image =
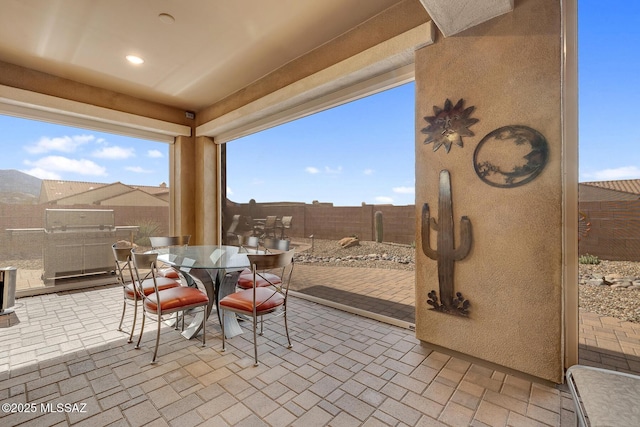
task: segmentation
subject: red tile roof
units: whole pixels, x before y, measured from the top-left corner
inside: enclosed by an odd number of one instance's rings
[[[585,182],[579,183],[582,185],[587,185],[600,188],[618,191],[628,193],[640,195],[640,179],[631,179],[627,180],[604,181],[592,182]]]

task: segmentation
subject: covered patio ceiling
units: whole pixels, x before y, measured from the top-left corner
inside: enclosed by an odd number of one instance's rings
[[[166,0],[53,0],[45,2],[37,0],[3,0],[0,18],[0,70],[3,62],[98,88],[189,111],[198,112],[241,90],[292,61],[325,44],[393,6],[405,2],[420,3],[444,35],[449,36],[513,8],[513,0],[481,0],[460,4],[446,0],[281,0],[265,2],[261,0],[222,1],[200,0],[181,2]],[[128,55],[136,55],[144,60],[143,64],[133,64],[124,59]]]

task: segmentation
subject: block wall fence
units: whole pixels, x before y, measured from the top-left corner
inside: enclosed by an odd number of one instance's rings
[[[579,255],[588,254],[597,256],[601,259],[611,260],[640,261],[640,201],[601,201],[599,202],[582,202],[578,205],[580,210],[586,217],[586,221],[590,223],[590,230],[579,240]]]
[[[228,228],[234,214],[263,218],[269,215],[293,215],[292,229],[287,231],[288,237],[307,238],[312,235],[320,239],[338,239],[356,234],[361,240],[375,240],[374,215],[379,209],[383,214],[383,242],[406,244],[415,244],[415,206],[367,205],[352,207],[338,207],[326,204],[257,204],[235,204],[228,206],[225,211],[224,230]],[[590,230],[579,242],[579,253],[595,255],[602,259],[613,260],[640,261],[640,201],[603,201],[599,202],[580,202],[579,210],[586,215]],[[41,251],[43,235],[18,235],[10,233],[5,229],[44,228],[44,209],[57,207],[49,205],[0,205],[0,255],[6,259]],[[116,226],[135,225],[141,221],[154,221],[158,226],[159,233],[169,233],[169,209],[165,207],[103,206],[98,208],[115,210]],[[96,205],[76,205],[73,209],[96,209]]]
[[[257,204],[235,204],[226,206],[224,218],[224,226],[225,234],[231,223],[233,215],[237,214],[252,218],[265,218],[271,215],[293,217],[292,226],[286,233],[289,237],[307,238],[312,235],[319,239],[336,239],[356,235],[363,241],[375,241],[375,229],[374,216],[376,211],[381,211],[383,215],[383,242],[396,243],[411,245],[415,243],[415,207],[411,205],[402,206],[382,205],[368,205],[343,207],[326,204]]]

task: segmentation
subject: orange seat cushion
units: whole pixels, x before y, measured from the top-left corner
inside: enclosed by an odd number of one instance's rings
[[[206,293],[194,288],[186,287],[181,287],[183,286],[164,290],[158,293],[161,312],[167,313],[184,310],[191,308],[208,304],[209,300]],[[156,294],[151,294],[145,301],[145,310],[156,314],[158,310],[158,300]]]
[[[253,289],[243,290],[226,296],[220,300],[219,305],[231,309],[244,311],[250,313],[253,311]],[[257,312],[268,311],[281,305],[284,303],[284,296],[279,293],[274,293],[273,290],[265,288],[256,288],[256,298]]]
[[[256,278],[256,283],[257,287],[269,286],[272,284],[280,284],[282,281],[280,277],[274,274],[270,273],[261,273],[262,277],[258,275]],[[244,270],[238,277],[237,286],[246,289],[251,289],[253,286],[253,274],[249,269],[247,274],[244,272],[248,270]]]
[[[173,279],[167,278],[156,278],[157,285],[159,290],[164,290],[182,286]],[[154,292],[154,288],[153,279],[145,279],[142,284],[143,290],[145,295],[149,295]],[[134,299],[134,295],[133,284],[128,284],[124,289],[125,297],[129,299]],[[140,295],[137,296],[140,298]]]
[[[179,273],[174,269],[172,268],[166,268],[158,270],[158,276],[168,278],[175,279],[179,279],[180,277]]]

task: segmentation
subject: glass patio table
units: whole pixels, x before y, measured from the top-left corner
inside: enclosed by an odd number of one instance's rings
[[[220,321],[220,311],[217,303],[225,296],[234,293],[239,274],[242,270],[251,266],[246,254],[257,252],[235,246],[219,245],[194,245],[190,246],[171,247],[157,249],[149,252],[158,253],[158,260],[177,268],[182,272],[187,281],[189,286],[203,287],[209,298],[206,314],[200,311],[195,315],[193,320],[187,328],[181,334],[189,339],[195,336],[200,331],[202,323],[202,316],[209,317],[214,304]],[[242,330],[234,313],[226,311],[224,324],[225,328],[225,336],[229,338],[241,334]]]

